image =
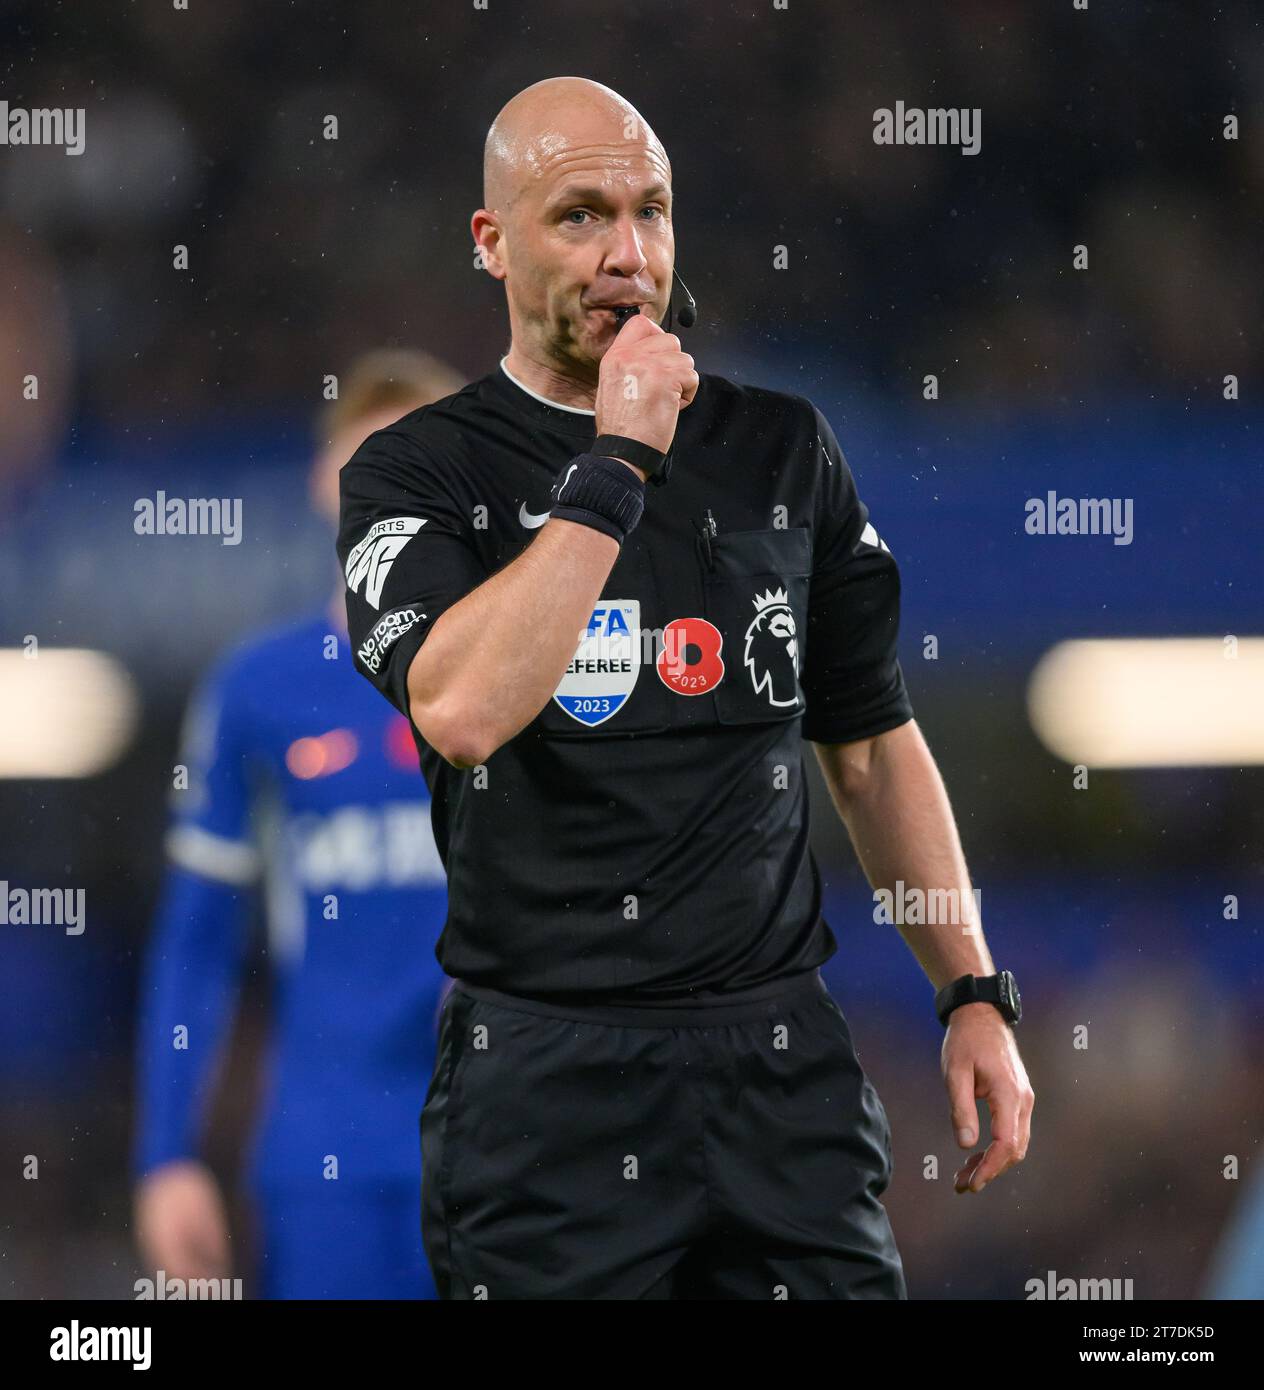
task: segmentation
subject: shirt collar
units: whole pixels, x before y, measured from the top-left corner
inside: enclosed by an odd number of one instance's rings
[[[532,390],[516,378],[506,367],[507,355],[500,360],[500,368],[508,379],[518,388],[537,401],[554,409],[595,419],[595,410],[568,406],[554,401]]]

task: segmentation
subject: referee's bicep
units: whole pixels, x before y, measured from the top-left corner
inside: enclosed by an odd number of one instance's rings
[[[888,551],[861,543],[847,563],[813,575],[810,593],[804,666],[801,678],[807,704],[801,728],[803,738],[820,743],[849,742],[881,734],[914,718],[897,653],[900,604],[900,585],[897,564]]]
[[[914,718],[897,655],[900,602],[900,578],[895,559],[869,520],[847,461],[826,416],[805,399],[804,429],[815,461],[816,512],[813,536],[814,565],[809,596],[803,669],[800,678],[806,705],[801,730],[804,738],[817,743],[844,743],[877,736]]]
[[[444,612],[488,577],[471,540],[469,520],[441,477],[410,459],[403,462],[364,447],[342,470],[338,556],[343,571],[349,636],[354,664],[405,716],[409,716],[408,669],[433,625]]]
[[[349,634],[354,665],[407,717],[411,718],[408,684],[408,670],[438,618],[486,578],[466,547],[436,533],[417,545],[415,556],[403,572],[391,580],[376,610],[349,583],[345,590]]]

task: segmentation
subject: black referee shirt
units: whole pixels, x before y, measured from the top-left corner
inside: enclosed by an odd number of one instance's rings
[[[885,732],[913,718],[896,652],[900,583],[894,559],[874,531],[829,424],[807,399],[702,375],[695,401],[680,413],[669,483],[646,488],[644,516],[621,550],[569,668],[539,716],[479,768],[455,769],[414,733],[432,800],[433,827],[449,880],[449,913],[436,955],[447,974],[512,993],[603,1002],[684,1000],[755,987],[816,967],[837,949],[820,911],[820,878],[808,844],[808,793],[800,739],[843,743]],[[349,630],[357,667],[406,715],[408,666],[437,617],[528,546],[546,517],[554,478],[594,437],[594,414],[549,404],[512,381],[502,368],[369,437],[342,471],[339,557],[346,574]]]

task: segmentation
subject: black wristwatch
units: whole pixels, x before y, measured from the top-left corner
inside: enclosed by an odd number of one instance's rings
[[[631,464],[645,472],[647,481],[659,486],[667,482],[670,472],[672,457],[670,450],[665,454],[642,442],[625,436],[610,434],[601,434],[595,439],[588,452],[599,456],[612,457]]]
[[[1005,970],[991,976],[979,977],[969,974],[961,977],[937,992],[935,999],[935,1009],[941,1023],[946,1028],[952,1011],[965,1003],[984,1002],[994,1004],[1010,1025],[1016,1025],[1022,1017],[1021,999],[1013,974]]]

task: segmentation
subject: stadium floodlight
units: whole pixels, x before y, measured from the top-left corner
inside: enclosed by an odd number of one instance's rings
[[[1044,654],[1032,673],[1028,689],[1028,714],[1035,733],[1049,750],[1070,764],[1104,768],[1202,766],[1241,766],[1264,763],[1264,639],[1229,636],[1074,640],[1060,643]]]
[[[139,702],[134,679],[116,659],[103,652],[80,648],[51,649],[43,645],[36,653],[12,648],[0,651],[0,778],[76,778],[94,775],[115,764],[130,745],[138,720]]]

